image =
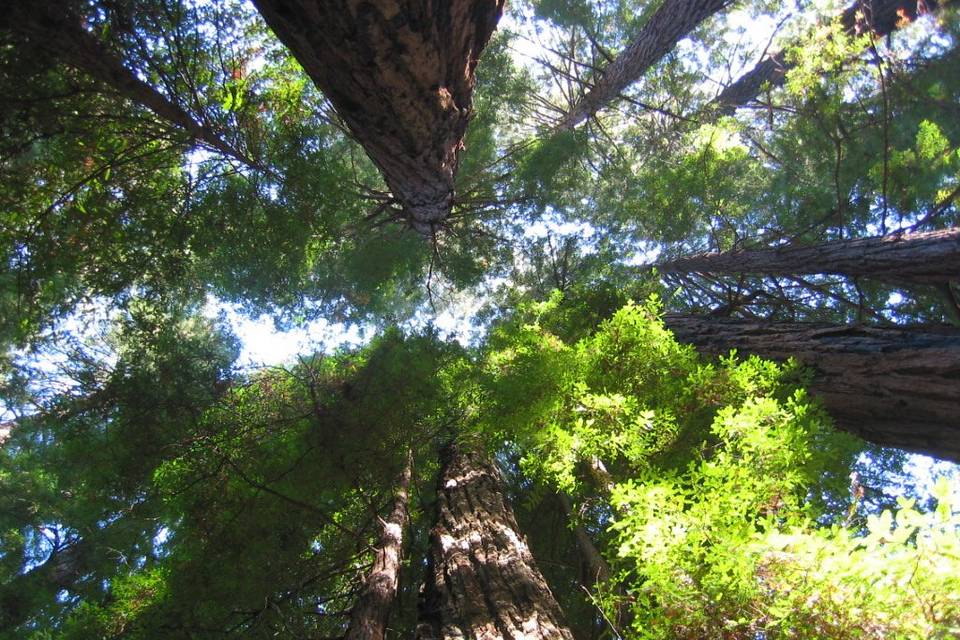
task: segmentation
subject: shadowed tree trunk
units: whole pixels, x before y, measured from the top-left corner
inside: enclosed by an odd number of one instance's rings
[[[664,320],[680,342],[692,344],[707,354],[725,354],[732,349],[777,360],[793,357],[813,370],[814,378],[808,389],[820,399],[839,427],[876,444],[901,448],[960,462],[960,329],[944,326],[886,327],[832,325],[821,323],[782,323],[709,317],[669,315]]]
[[[142,80],[107,46],[82,26],[82,18],[62,3],[42,0],[37,2],[15,2],[0,14],[0,29],[8,30],[40,52],[92,77],[99,82],[109,87],[125,98],[149,110],[168,123],[184,131],[193,139],[222,154],[256,170],[265,170],[261,164],[225,140],[209,126],[200,122],[184,108]]]
[[[416,635],[420,640],[529,639],[549,638],[573,640],[573,636],[563,623],[561,610],[536,566],[526,543],[519,533],[512,510],[505,498],[505,490],[499,469],[484,455],[451,443],[441,451],[441,470],[437,492],[436,522],[431,532],[427,573],[421,599],[420,618]]]
[[[73,588],[76,582],[91,570],[94,564],[92,556],[92,546],[82,539],[53,552],[46,561],[14,577],[9,581],[0,585],[0,629],[14,629],[30,620],[42,606],[48,603],[60,590]]]
[[[591,89],[583,95],[565,116],[557,127],[559,131],[570,130],[603,108],[618,96],[622,91],[635,82],[654,64],[676,47],[677,43],[686,36],[704,20],[730,4],[732,0],[665,0],[641,30],[637,38],[606,67]]]
[[[465,131],[472,112],[472,96],[477,62],[502,13],[504,0],[373,0],[365,3],[357,0],[253,0],[254,4],[280,40],[286,45],[327,98],[384,177],[410,225],[424,235],[431,235],[435,226],[449,215],[454,199],[454,181]]]
[[[581,560],[581,582],[586,586],[592,586],[606,582],[610,577],[610,571],[609,567],[594,544],[591,536],[582,524],[578,515],[574,512],[572,503],[567,495],[563,493],[558,493],[557,498],[564,513],[573,525],[573,530]]]
[[[954,0],[875,0],[863,2],[859,0],[847,8],[839,19],[847,35],[858,35],[869,29],[882,38],[918,17]],[[715,115],[729,115],[755,98],[764,86],[779,87],[784,83],[786,74],[793,66],[787,59],[784,51],[778,51],[760,61],[755,67],[728,86],[712,102]]]
[[[675,260],[656,266],[663,273],[727,273],[769,275],[834,274],[854,277],[867,277],[893,283],[936,284],[960,279],[960,229],[947,229],[922,233],[892,234],[885,236],[835,241],[817,245],[787,245],[764,249],[701,254]]]
[[[409,493],[412,470],[409,454],[408,461],[397,485],[391,511],[386,520],[382,521],[382,530],[373,565],[351,614],[350,622],[344,640],[382,640],[385,636],[391,610],[397,595],[403,544],[403,531],[407,528]]]

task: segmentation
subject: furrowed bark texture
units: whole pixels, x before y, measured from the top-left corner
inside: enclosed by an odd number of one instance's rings
[[[654,64],[676,47],[677,43],[686,36],[704,20],[729,5],[732,0],[666,0],[644,26],[635,40],[611,62],[596,81],[592,89],[582,96],[557,127],[559,131],[570,130],[602,109],[630,85],[635,82]]]
[[[871,29],[879,37],[885,36],[917,18],[955,0],[881,0],[863,1],[859,0],[846,9],[839,19],[847,35],[858,35]],[[784,83],[786,74],[793,65],[787,61],[784,51],[778,51],[761,61],[751,70],[723,90],[713,102],[716,115],[729,115],[755,98],[766,84],[772,87],[779,87]]]
[[[332,105],[381,172],[412,227],[426,235],[450,213],[454,197],[454,180],[465,131],[472,112],[472,95],[478,58],[499,20],[505,0],[263,0],[254,0],[254,4],[280,40],[287,46]]]
[[[822,323],[776,323],[735,319],[669,315],[664,319],[679,341],[692,344],[707,354],[725,354],[732,349],[777,360],[793,357],[814,370],[814,379],[808,390],[820,399],[839,427],[874,443],[932,455],[944,459],[960,462],[960,329],[947,326],[884,327],[830,325]]]
[[[507,502],[500,472],[487,456],[449,444],[441,453],[442,468],[438,487],[436,523],[431,532],[427,574],[421,598],[420,619],[416,636],[420,640],[573,639],[571,632],[564,625],[560,608],[535,564],[527,544],[518,532],[512,509]]]
[[[226,141],[210,127],[197,121],[188,111],[142,80],[131,70],[124,65],[121,59],[93,34],[82,27],[82,19],[60,4],[46,0],[31,3],[15,2],[0,19],[0,28],[7,29],[27,39],[30,44],[51,57],[90,76],[112,89],[125,98],[151,111],[163,120],[187,133],[190,137],[227,156],[257,170],[265,170],[259,163]]]
[[[344,640],[384,640],[391,610],[397,594],[403,543],[403,533],[407,526],[409,494],[412,469],[409,461],[398,482],[391,511],[387,519],[382,522],[382,529],[373,565],[351,614],[350,622]]]
[[[895,283],[925,283],[934,284],[960,280],[960,229],[948,229],[922,233],[898,234],[876,237],[837,241],[816,245],[783,246],[766,249],[701,254],[672,261],[658,266],[658,270],[665,273],[734,273],[772,275],[835,274],[856,277],[862,276]]]

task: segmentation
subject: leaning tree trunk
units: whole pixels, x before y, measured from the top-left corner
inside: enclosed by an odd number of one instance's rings
[[[874,443],[932,455],[944,459],[960,461],[960,329],[943,326],[889,327],[832,325],[823,323],[783,323],[708,317],[669,315],[664,319],[679,341],[693,344],[701,351],[712,354],[725,354],[732,349],[777,360],[793,357],[813,370],[814,377],[809,389],[814,396],[819,398],[839,427]]]
[[[403,533],[408,523],[408,507],[412,465],[408,454],[408,461],[398,481],[390,514],[383,520],[379,543],[376,549],[374,562],[351,613],[350,621],[344,640],[384,640],[391,610],[397,595],[403,544]]]
[[[637,38],[607,66],[590,91],[583,95],[565,116],[557,127],[558,131],[570,130],[602,109],[630,85],[637,81],[651,66],[676,47],[677,43],[686,36],[704,20],[730,4],[732,0],[665,0],[641,30]]]
[[[431,532],[427,574],[422,596],[417,638],[435,640],[556,639],[573,640],[573,636],[564,624],[560,608],[535,564],[529,548],[520,534],[511,508],[506,500],[503,482],[499,471],[487,456],[451,443],[441,451],[442,468],[437,489],[436,522]]]
[[[874,0],[865,2],[857,0],[844,11],[840,18],[844,31],[851,36],[857,35],[869,29],[882,38],[926,12],[934,11],[939,5],[950,3],[955,0]],[[755,98],[764,86],[778,87],[784,83],[786,75],[793,65],[787,59],[785,51],[781,50],[760,61],[756,66],[722,91],[712,102],[715,115],[729,115]]]
[[[193,139],[222,154],[256,170],[265,170],[261,164],[224,139],[209,126],[200,122],[185,109],[136,75],[133,71],[124,65],[122,60],[92,33],[82,26],[82,18],[61,3],[48,0],[34,2],[14,2],[0,17],[0,28],[8,30],[44,54],[90,76],[115,91],[123,97],[149,110],[169,124],[182,130]]]
[[[725,273],[773,275],[832,274],[854,277],[867,277],[892,283],[939,284],[960,279],[960,228],[921,233],[903,234],[897,233],[884,236],[837,241],[814,245],[788,245],[763,249],[701,254],[675,260],[656,266],[663,273]]]
[[[472,95],[478,58],[500,18],[505,0],[372,0],[364,3],[357,0],[253,0],[256,7],[280,40],[286,45],[327,98],[384,177],[412,227],[428,236],[450,213],[454,197],[454,181],[465,131],[472,112]]]

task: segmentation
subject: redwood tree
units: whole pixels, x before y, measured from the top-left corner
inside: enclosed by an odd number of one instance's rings
[[[429,554],[416,637],[425,640],[542,638],[572,640],[573,636],[565,625],[560,608],[536,565],[526,542],[518,529],[513,512],[507,500],[500,472],[489,458],[463,444],[449,443],[441,451],[441,471],[438,478],[435,524],[431,530]]]
[[[881,38],[890,34],[899,28],[953,0],[871,0],[867,2],[855,2],[842,13],[839,19],[845,34],[849,36],[856,36],[869,31]],[[779,50],[762,59],[750,70],[724,89],[714,100],[712,104],[720,114],[729,114],[753,100],[764,87],[777,87],[784,83],[786,75],[793,65],[788,59],[784,50]]]
[[[947,326],[848,326],[819,323],[792,323],[682,315],[667,315],[666,323],[680,341],[692,344],[703,352],[722,355],[732,350],[778,360],[793,358],[814,371],[808,388],[819,398],[840,427],[872,442],[960,461],[960,397],[957,393],[957,380],[960,375],[960,329]]]
[[[409,496],[412,473],[412,456],[408,455],[408,461],[399,479],[389,515],[380,522],[381,529],[373,564],[364,580],[364,584],[350,615],[350,622],[345,636],[345,640],[384,640],[388,621],[397,596],[403,550],[404,534],[409,522]]]
[[[381,171],[407,223],[426,236],[450,214],[454,201],[454,183],[467,124],[472,116],[472,98],[477,62],[502,13],[505,0],[456,0],[451,2],[412,0],[399,3],[382,1],[362,3],[339,0],[332,2],[257,0],[253,2],[281,41],[287,46],[319,89],[325,94],[358,142]]]
[[[703,21],[731,4],[731,0],[666,0],[644,25],[636,39],[607,66],[600,71],[591,88],[577,100],[556,128],[561,131],[570,130],[605,107],[625,89],[636,81]]]
[[[953,228],[934,231],[914,233],[896,233],[884,236],[840,240],[814,245],[790,244],[764,248],[700,254],[676,259],[657,265],[658,270],[665,273],[699,273],[773,275],[832,274],[853,277],[865,277],[893,283],[932,284],[944,283],[960,279],[960,229]]]

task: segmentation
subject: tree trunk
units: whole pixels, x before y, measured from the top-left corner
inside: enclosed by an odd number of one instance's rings
[[[410,225],[427,236],[449,215],[454,199],[454,181],[465,131],[472,112],[472,95],[478,58],[500,18],[505,0],[373,0],[365,3],[357,0],[253,0],[256,7],[280,40],[286,45],[327,98],[384,177]]]
[[[607,582],[610,578],[610,568],[594,544],[591,536],[581,523],[578,515],[574,512],[572,503],[567,495],[561,492],[556,495],[563,512],[573,525],[573,530],[581,560],[581,584],[590,587]]]
[[[637,38],[607,66],[590,91],[583,95],[558,125],[558,131],[570,130],[602,109],[630,85],[635,82],[654,64],[676,47],[677,43],[686,36],[704,20],[731,4],[731,0],[666,0],[641,30]]]
[[[407,528],[409,493],[412,470],[412,464],[408,454],[408,461],[398,482],[391,511],[386,520],[382,521],[382,530],[373,565],[351,614],[349,625],[344,640],[384,640],[391,610],[397,594],[403,544],[403,531]]]
[[[725,354],[732,349],[777,360],[793,357],[813,370],[814,378],[809,387],[811,393],[820,399],[839,427],[878,445],[895,447],[960,462],[960,329],[944,326],[886,327],[832,325],[823,323],[783,323],[707,317],[668,315],[664,320],[680,342],[690,343],[708,354]]]
[[[879,37],[885,36],[927,12],[935,10],[939,5],[946,4],[955,0],[874,0],[866,2],[858,0],[845,10],[840,19],[845,32],[851,36],[863,33],[868,27]],[[787,61],[785,51],[778,51],[761,61],[752,69],[722,91],[712,103],[716,115],[729,115],[755,98],[764,86],[778,87],[784,83],[786,74],[793,65]]]
[[[82,18],[60,3],[46,0],[32,3],[14,2],[0,19],[0,28],[8,29],[21,37],[25,37],[30,44],[46,55],[90,76],[112,89],[125,98],[149,110],[168,123],[184,131],[193,139],[222,154],[256,170],[265,170],[262,165],[226,141],[210,127],[197,121],[189,112],[137,76],[102,42],[82,26]]]
[[[62,589],[70,590],[93,566],[92,545],[81,539],[51,554],[49,558],[42,563],[16,576],[4,583],[0,583],[0,629],[14,629],[28,622],[42,606],[53,600],[54,596]]]
[[[416,636],[421,640],[574,639],[563,622],[560,608],[535,564],[529,548],[519,533],[513,513],[505,497],[505,488],[499,471],[485,455],[466,450],[462,446],[450,444],[441,451],[441,471],[437,490],[436,523],[431,532],[427,574],[421,598],[420,618]]]
[[[960,229],[947,229],[923,233],[893,234],[885,236],[835,241],[817,245],[789,245],[764,249],[701,254],[672,261],[658,266],[659,271],[667,273],[726,273],[772,275],[831,274],[855,277],[867,277],[892,283],[937,284],[960,279]]]

